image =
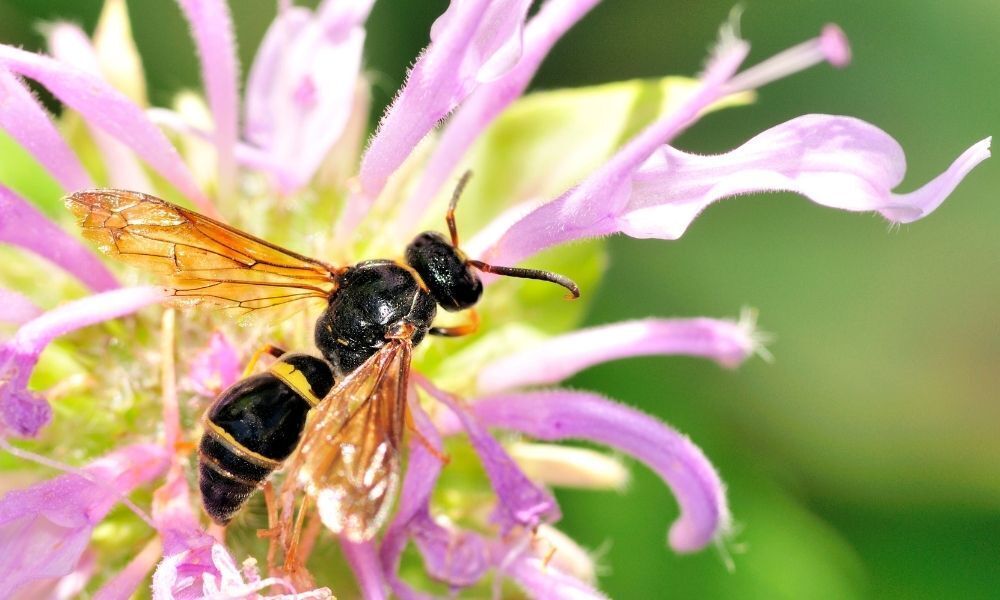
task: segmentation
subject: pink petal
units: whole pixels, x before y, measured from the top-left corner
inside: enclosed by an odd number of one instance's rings
[[[398,574],[401,556],[409,538],[409,527],[412,520],[422,513],[427,512],[430,496],[442,469],[442,463],[413,435],[409,444],[410,448],[407,467],[404,477],[395,516],[387,528],[380,549],[380,559],[383,570],[394,593],[401,598],[411,598],[420,597],[399,579]],[[437,430],[415,400],[409,402],[411,416],[416,430],[430,446],[439,452],[443,452],[443,443]]]
[[[83,327],[132,313],[146,306],[159,302],[165,297],[163,290],[153,287],[137,287],[120,289],[93,295],[68,303],[50,311],[24,324],[13,337],[0,347],[0,432],[5,430],[20,436],[35,436],[51,417],[51,410],[44,398],[27,390],[28,380],[42,350],[56,337]]]
[[[126,189],[150,189],[151,185],[142,167],[131,150],[112,136],[87,122],[87,127],[100,152],[101,157],[108,173],[108,181],[112,187],[118,187]],[[58,23],[45,30],[48,48],[53,57],[62,62],[98,76],[102,76],[97,53],[89,38],[78,25],[67,23]],[[74,186],[67,191],[79,190],[83,186]],[[92,183],[83,187],[93,187]]]
[[[189,367],[188,379],[196,392],[204,396],[213,398],[236,382],[242,374],[241,359],[239,352],[223,333],[217,330],[212,335],[207,346],[198,352],[191,361]]]
[[[133,597],[139,587],[146,579],[162,555],[162,548],[159,539],[154,539],[145,546],[128,564],[124,569],[103,585],[93,596],[94,600],[128,600]]]
[[[386,593],[386,583],[382,575],[381,566],[378,560],[374,545],[371,541],[358,543],[352,542],[344,538],[340,538],[341,549],[356,578],[363,597],[367,600],[382,600],[388,597]]]
[[[635,176],[628,201],[615,218],[616,228],[634,237],[678,238],[705,207],[719,199],[763,191],[790,191],[798,193],[821,205],[853,211],[877,211],[894,222],[912,222],[932,212],[972,168],[989,156],[989,139],[983,140],[964,153],[946,172],[924,187],[909,194],[895,194],[890,190],[900,183],[905,173],[905,157],[897,142],[880,129],[854,118],[823,115],[806,115],[769,129],[729,153],[713,156],[696,156],[666,147],[640,168]]]
[[[647,319],[585,329],[550,339],[489,364],[479,373],[478,388],[487,393],[524,386],[556,383],[588,367],[611,360],[636,356],[681,354],[709,358],[726,367],[735,367],[752,354],[758,343],[754,340],[752,325],[733,321],[699,318],[695,319]]]
[[[60,184],[65,191],[93,187],[93,182],[81,163],[57,130],[42,105],[36,100],[27,87],[5,68],[0,65],[0,127],[30,153]]]
[[[378,196],[390,175],[399,167],[420,140],[444,117],[468,96],[480,83],[499,76],[514,65],[519,54],[519,38],[528,3],[524,0],[464,0],[453,2],[439,20],[431,43],[420,56],[411,70],[403,87],[385,114],[362,160],[360,179],[363,197],[370,201]]]
[[[0,185],[0,242],[11,244],[25,249],[46,259],[80,280],[94,291],[102,291],[116,288],[118,285],[114,277],[102,263],[92,250],[65,232],[28,202],[4,186]]]
[[[702,76],[700,86],[681,107],[656,121],[631,140],[597,171],[576,187],[554,200],[540,206],[515,223],[496,240],[478,236],[465,245],[470,255],[495,264],[514,264],[547,247],[578,237],[611,233],[606,217],[617,212],[628,201],[628,183],[633,173],[654,151],[697,119],[701,111],[722,96],[724,87],[743,61],[749,49],[745,42],[735,41],[719,50]]]
[[[503,569],[504,574],[511,578],[532,598],[550,600],[584,600],[588,599],[599,600],[606,600],[606,596],[588,584],[546,563],[543,559],[526,554],[505,565]]]
[[[480,581],[493,566],[486,541],[481,535],[439,522],[432,517],[428,511],[424,510],[417,514],[410,522],[408,530],[423,558],[426,571],[430,577],[454,587],[463,587],[472,585]]]
[[[69,473],[25,489],[11,492],[0,498],[0,578],[9,594],[28,582],[64,576],[75,568],[90,539],[93,529],[122,497],[161,474],[168,464],[168,455],[162,447],[150,444],[138,444],[117,450],[81,469],[80,473]]]
[[[544,522],[554,522],[560,518],[559,508],[554,499],[548,492],[531,482],[498,441],[491,436],[482,423],[453,397],[425,382],[421,385],[437,400],[445,404],[458,420],[474,448],[498,498],[497,506],[492,517],[499,525],[504,536],[517,526],[531,529]]]
[[[545,57],[558,40],[600,0],[551,0],[543,5],[538,14],[529,21],[524,33],[524,52],[516,66],[500,77],[479,86],[453,114],[445,127],[425,168],[416,192],[409,197],[402,209],[400,223],[416,223],[425,212],[429,204],[472,144],[486,128],[509,104],[522,95]]]
[[[47,57],[0,44],[0,65],[20,75],[37,81],[68,106],[79,112],[91,124],[102,129],[128,146],[210,216],[218,216],[215,208],[196,186],[192,176],[175,149],[161,132],[130,99],[97,76]]]
[[[556,391],[498,395],[478,400],[473,406],[473,411],[485,426],[510,429],[544,440],[582,439],[608,445],[636,458],[654,470],[673,489],[682,513],[671,527],[668,539],[672,548],[679,552],[697,551],[728,530],[730,519],[724,488],[715,470],[701,451],[687,438],[654,418],[639,411],[590,393],[558,390]]]
[[[22,324],[40,315],[43,311],[33,303],[30,299],[16,291],[0,288],[0,322],[16,324]]]
[[[219,186],[224,196],[230,192],[235,182],[236,165],[234,155],[234,149],[237,142],[237,122],[239,113],[238,82],[238,70],[233,26],[226,0],[177,0],[191,28],[200,59],[201,73],[207,97],[213,116],[215,130],[213,136],[218,156]]]
[[[360,73],[362,52],[365,36],[363,25],[374,0],[349,3],[327,0],[313,16],[308,9],[295,7],[281,13],[268,30],[249,74],[246,98],[246,136],[277,163],[280,189],[286,193],[295,191],[308,183],[345,128],[353,109],[356,83]]]

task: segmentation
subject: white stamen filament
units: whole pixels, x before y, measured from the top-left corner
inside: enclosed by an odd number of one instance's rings
[[[827,24],[819,36],[790,48],[736,75],[726,84],[725,89],[728,94],[755,89],[823,62],[827,62],[838,68],[846,66],[850,60],[850,50],[846,37],[838,26]]]

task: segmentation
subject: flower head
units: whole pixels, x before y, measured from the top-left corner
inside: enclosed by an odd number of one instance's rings
[[[122,1],[108,0],[96,39],[65,23],[47,28],[51,56],[0,45],[1,127],[47,169],[66,192],[94,185],[129,186],[194,204],[200,211],[286,245],[339,264],[399,253],[398,240],[444,214],[448,182],[471,165],[487,207],[469,207],[480,228],[462,247],[471,258],[512,266],[548,250],[541,265],[565,267],[590,288],[602,270],[600,244],[566,247],[567,243],[619,233],[639,238],[677,239],[708,204],[749,192],[791,190],[823,206],[878,213],[895,223],[912,222],[935,210],[970,170],[989,155],[989,138],[972,146],[938,177],[911,193],[894,193],[905,172],[904,152],[886,132],[852,117],[810,114],[776,125],[727,153],[700,157],[669,145],[707,111],[748,102],[758,87],[817,63],[845,66],[851,55],[842,31],[830,25],[817,37],[743,71],[749,45],[728,28],[698,79],[672,78],[522,96],[552,45],[598,1],[548,0],[534,13],[526,0],[454,0],[430,30],[431,37],[362,153],[369,84],[361,66],[370,0],[322,2],[315,12],[283,2],[252,64],[241,100],[230,10],[224,0],[178,0],[200,58],[204,97],[186,93],[171,107],[148,108]],[[581,309],[561,309],[562,317],[541,321],[532,307],[554,300],[520,297],[534,288],[486,276],[485,332],[469,340],[420,346],[407,399],[413,433],[399,501],[382,535],[370,540],[340,539],[339,548],[365,597],[421,597],[417,589],[499,591],[508,579],[533,597],[601,597],[588,554],[553,526],[563,514],[550,487],[621,487],[626,479],[617,458],[552,444],[566,440],[588,441],[635,458],[656,473],[676,496],[680,511],[666,540],[676,552],[695,552],[729,535],[732,521],[722,478],[691,439],[650,415],[594,393],[547,387],[604,361],[649,355],[691,355],[734,368],[760,349],[760,336],[749,319],[643,319],[568,332]],[[84,470],[0,499],[0,546],[22,538],[51,551],[46,565],[24,565],[14,552],[0,568],[17,586],[79,570],[92,530],[124,493],[157,479],[149,523],[155,531],[103,589],[131,593],[149,573],[154,597],[328,597],[333,584],[323,560],[335,545],[320,537],[322,522],[283,498],[279,507],[268,488],[267,523],[251,513],[222,536],[208,529],[186,482],[192,466],[182,425],[205,411],[204,397],[188,406],[178,401],[174,353],[195,354],[186,377],[195,391],[211,398],[239,378],[240,353],[259,334],[233,330],[209,313],[185,315],[179,326],[169,311],[156,324],[133,317],[134,335],[120,335],[138,368],[159,372],[158,382],[116,381],[105,368],[93,368],[97,391],[133,387],[122,413],[163,414],[158,428],[134,416],[143,445],[127,446]],[[8,215],[0,224],[0,239],[39,255],[96,292],[43,312],[26,296],[9,290],[4,321],[22,326],[0,349],[0,434],[44,439],[53,412],[45,392],[29,391],[29,375],[53,338],[99,322],[123,317],[165,298],[157,287],[118,288],[117,278],[94,254],[14,191],[0,187]],[[26,77],[47,88],[84,127],[81,144],[69,142],[22,81]],[[312,349],[312,316],[298,313],[267,335],[294,349]],[[179,264],[193,249],[173,247],[164,256]],[[597,121],[590,140],[578,141],[580,124]],[[269,552],[244,532],[256,529],[271,541]],[[424,569],[417,579],[400,565],[419,562]],[[502,161],[506,183],[489,188]],[[560,164],[537,164],[555,148]],[[54,493],[66,494],[58,507],[49,506]],[[267,577],[260,575],[256,560],[267,561]],[[497,137],[516,152],[497,151]],[[239,569],[233,556],[253,556]],[[527,444],[508,434],[546,443]]]

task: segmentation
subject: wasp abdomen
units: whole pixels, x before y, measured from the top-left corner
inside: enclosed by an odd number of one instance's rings
[[[262,482],[290,455],[299,442],[309,409],[328,393],[333,384],[333,377],[326,363],[314,357],[296,354],[285,356],[267,372],[240,381],[221,394],[206,416],[204,433],[199,448],[199,477],[203,504],[207,513],[219,524],[228,523]]]

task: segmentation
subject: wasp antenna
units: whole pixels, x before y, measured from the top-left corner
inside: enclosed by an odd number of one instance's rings
[[[460,178],[456,186],[449,204],[448,210],[446,214],[446,221],[450,234],[452,245],[457,248],[459,245],[459,239],[457,231],[457,227],[455,221],[455,212],[458,201],[462,194],[472,174],[472,170],[466,170]]]
[[[545,281],[557,284],[568,290],[571,294],[566,298],[571,299],[579,298],[580,291],[576,283],[567,277],[551,272],[542,270],[511,267],[491,265],[477,260],[470,260],[466,263],[486,273],[510,277]]]

